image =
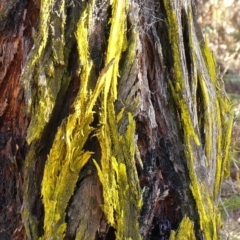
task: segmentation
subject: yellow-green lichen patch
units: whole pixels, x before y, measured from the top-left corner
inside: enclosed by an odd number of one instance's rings
[[[25,160],[24,187],[24,196],[23,219],[28,239],[38,236],[37,221],[31,213],[32,203],[32,198],[31,194],[33,190],[33,185],[36,180],[34,173],[37,159],[39,158],[37,149],[42,148],[42,143],[40,143],[40,138],[42,135],[44,129],[49,122],[60,89],[67,88],[70,78],[65,76],[66,68],[64,64],[65,60],[61,57],[61,64],[54,59],[52,54],[54,50],[53,38],[62,40],[58,42],[58,51],[63,50],[63,48],[65,52],[64,45],[65,11],[65,1],[63,0],[57,2],[50,0],[51,1],[41,0],[39,8],[40,9],[39,20],[37,30],[32,29],[34,34],[33,37],[34,45],[29,54],[22,72],[21,80],[24,88],[24,93],[26,104],[27,112],[31,118],[31,121],[27,131],[27,141],[30,146],[28,153]],[[60,30],[55,32],[55,35],[51,34],[50,26],[54,29],[58,29]],[[53,8],[58,11],[54,13]]]
[[[138,230],[138,217],[141,207],[141,194],[139,185],[137,183],[137,173],[135,167],[135,146],[134,142],[135,134],[135,123],[131,115],[129,113],[129,123],[125,135],[123,136],[118,133],[117,127],[117,123],[114,119],[114,115],[112,115],[111,124],[102,127],[98,135],[102,151],[101,166],[96,165],[97,167],[100,180],[103,186],[103,193],[104,201],[103,210],[106,215],[108,221],[116,230],[116,239],[125,239],[129,238],[136,239],[141,239]],[[109,109],[109,104],[107,109],[114,114],[113,109]]]
[[[183,128],[185,136],[184,139],[189,139],[190,135],[194,139],[196,144],[200,146],[200,141],[197,133],[196,132],[191,111],[192,111],[189,105],[189,102],[187,98],[189,94],[189,90],[187,91],[189,88],[186,77],[182,68],[181,61],[181,57],[182,53],[180,51],[181,47],[178,32],[177,18],[174,11],[170,9],[173,8],[172,7],[170,2],[164,0],[164,4],[167,12],[167,20],[169,24],[168,32],[169,36],[169,40],[171,44],[171,49],[173,54],[172,59],[173,57],[173,69],[174,81],[169,80],[170,88],[171,86],[171,91],[176,103],[180,106],[179,109],[181,113],[181,121],[183,122],[184,128]]]
[[[189,240],[196,240],[194,228],[194,224],[186,215],[182,220],[177,231],[176,232],[174,231],[171,232],[169,240],[184,240],[182,239]]]
[[[115,58],[115,61],[112,67],[111,67],[106,75],[105,81],[103,105],[104,110],[106,115],[106,111],[109,91],[111,91],[112,99],[114,102],[117,98],[117,81],[119,74],[119,70],[118,68],[120,59],[122,52],[126,50],[127,43],[126,40],[126,34],[127,22],[126,18],[127,10],[128,6],[125,0],[121,1],[116,1],[111,1],[112,7],[112,13],[111,26],[110,33],[108,41],[108,45],[106,59],[107,64]]]
[[[224,87],[220,80],[218,79],[216,70],[215,59],[207,44],[207,40],[203,40],[199,47],[197,38],[191,23],[192,23],[192,17],[190,16],[188,20],[189,32],[189,38],[190,48],[193,49],[190,54],[195,54],[194,62],[201,66],[194,70],[197,74],[197,79],[199,83],[199,87],[201,90],[201,96],[198,96],[203,111],[200,115],[198,121],[199,129],[204,128],[204,148],[207,159],[208,168],[213,164],[216,164],[213,197],[216,201],[218,197],[220,185],[223,177],[223,170],[228,169],[229,161],[228,154],[229,152],[230,134],[232,126],[232,115],[229,106],[229,102],[226,96],[223,92]],[[189,14],[192,13],[190,9]],[[199,57],[203,55],[203,58]]]
[[[92,152],[84,151],[83,148],[93,129],[90,125],[93,120],[93,108],[98,97],[104,86],[104,78],[107,71],[105,70],[101,73],[94,90],[92,93],[88,88],[88,84],[90,79],[90,75],[92,64],[88,54],[87,33],[88,19],[87,11],[89,12],[88,8],[83,14],[79,22],[76,36],[78,45],[78,49],[80,58],[84,64],[82,67],[80,76],[82,87],[73,105],[74,109],[74,113],[69,116],[59,127],[45,166],[42,184],[42,195],[45,215],[44,216],[44,236],[40,239],[63,239],[66,229],[65,216],[68,203],[74,191],[75,185],[78,179],[80,171],[90,158]],[[92,6],[89,3],[89,8]]]
[[[75,123],[80,119],[75,119],[75,115],[73,115],[68,119],[66,124],[64,123],[60,126],[45,166],[44,175],[42,183],[42,192],[44,207],[44,235],[41,239],[63,239],[66,228],[65,217],[65,213],[68,202],[73,193],[75,187],[75,183],[77,182],[81,168],[85,165],[91,155],[91,152],[83,152],[82,148],[86,140],[92,129],[85,123],[80,122],[79,125]],[[73,131],[72,125],[79,131]],[[87,122],[91,123],[92,119],[90,117]],[[85,133],[85,137],[81,135]],[[84,132],[80,131],[84,130]]]
[[[216,100],[216,96],[215,92],[212,92],[215,90],[211,90],[211,87],[208,87],[206,83],[207,81],[202,74],[198,72],[198,76],[199,86],[201,89],[201,100],[201,104],[203,108],[203,115],[204,123],[203,121],[204,127],[204,145],[206,158],[207,162],[206,161],[206,166],[210,166],[211,165],[210,161],[214,161],[216,157],[215,148],[216,150],[216,139],[218,128],[220,124],[220,123],[215,121],[218,120],[218,119],[216,115],[217,114],[215,102]]]
[[[140,82],[135,82],[135,77],[137,73],[139,64],[138,51],[140,47],[139,41],[138,26],[139,21],[138,17],[139,7],[137,3],[131,3],[128,14],[129,28],[128,33],[127,46],[126,50],[124,54],[124,61],[121,62],[121,69],[118,70],[121,72],[121,81],[118,81],[117,86],[119,93],[117,99],[118,102],[115,107],[117,114],[118,112],[124,110],[120,108],[122,107],[133,114],[135,116],[136,112],[139,108],[138,107],[139,103],[139,99],[137,96],[136,98],[137,92],[140,88]],[[122,122],[126,120],[124,117],[121,121]],[[120,119],[119,122],[120,125]]]
[[[229,152],[230,148],[232,129],[233,123],[233,115],[232,111],[230,107],[229,100],[222,93],[218,86],[216,87],[217,95],[217,106],[219,114],[218,118],[219,118],[220,125],[221,131],[218,137],[218,143],[217,150],[218,148],[217,154],[218,152],[217,159],[217,167],[215,179],[214,192],[214,196],[216,200],[217,200],[219,193],[221,183],[224,177],[228,176],[229,175],[230,167],[230,155],[229,157],[230,151]]]
[[[174,87],[170,80],[169,83],[171,88],[171,92],[174,98],[174,99],[180,106],[181,119],[183,123],[184,129],[184,137],[187,142],[188,145],[190,141],[190,139],[193,139],[196,145],[200,146],[200,142],[199,137],[194,127],[193,121],[190,115],[190,111],[187,103],[185,99],[183,99],[181,95],[176,92]]]
[[[193,103],[192,105],[194,109],[193,108],[194,115],[197,116],[197,87],[198,83],[197,64],[197,59],[196,52],[194,51],[188,51],[190,52],[191,66],[191,70],[190,74],[191,82],[190,86],[191,88],[191,95]],[[191,10],[189,10],[188,18],[188,22],[189,40],[189,47],[190,49],[194,49],[196,47],[194,47],[197,41],[197,38],[195,33],[193,24],[192,19]],[[195,116],[194,123],[195,122],[198,121],[197,120]]]
[[[194,160],[197,156],[194,153],[194,151],[190,145],[185,151],[185,154],[188,160],[189,176],[190,174],[191,183],[190,188],[192,192],[194,198],[196,202],[198,212],[200,219],[200,227],[206,239],[211,240],[209,239],[216,240],[219,238],[218,233],[216,230],[219,225],[219,221],[215,221],[219,213],[212,200],[212,195],[210,191],[204,185],[204,183],[199,182],[199,180],[196,173],[194,169]]]
[[[25,89],[25,97],[28,111],[33,115],[28,129],[27,140],[29,144],[40,137],[44,128],[49,121],[60,89],[64,80],[63,76],[66,69],[65,65],[64,52],[65,40],[64,38],[65,22],[66,17],[65,12],[65,0],[62,0],[57,3],[54,1],[41,0],[38,30],[34,39],[34,46],[31,51],[27,60],[27,62],[22,74],[21,80]],[[54,7],[55,11],[52,11]]]
[[[135,164],[135,123],[131,114],[127,114],[124,109],[119,109],[119,114],[117,115],[114,108],[114,102],[117,97],[117,83],[119,72],[119,62],[122,52],[127,48],[126,33],[127,12],[128,6],[126,1],[116,1],[111,1],[112,7],[112,13],[111,28],[108,43],[109,43],[107,52],[106,61],[107,64],[115,59],[105,77],[105,86],[102,98],[103,105],[100,114],[100,120],[101,126],[97,133],[101,149],[101,164],[95,163],[98,170],[98,174],[103,187],[103,191],[104,203],[102,208],[110,225],[114,227],[116,231],[116,239],[140,239],[138,224],[138,217],[141,207],[141,194]],[[120,123],[122,118],[127,118],[127,127],[121,135],[119,132]],[[135,55],[129,50],[127,54],[129,62],[132,62]],[[132,45],[136,49],[136,43]]]
[[[216,64],[215,58],[213,54],[208,45],[208,43],[206,39],[205,40],[201,45],[201,48],[205,62],[207,66],[208,71],[210,76],[210,79],[214,82],[212,83],[216,83],[217,79],[217,75]]]
[[[231,138],[231,133],[233,116],[229,105],[229,101],[223,91],[224,87],[217,75],[215,60],[213,54],[210,50],[206,40],[201,45],[201,49],[205,65],[204,67],[207,69],[210,79],[210,83],[212,83],[213,87],[207,86],[206,91],[202,91],[204,95],[209,94],[210,103],[205,103],[205,106],[209,106],[211,108],[209,113],[205,113],[205,128],[207,133],[205,138],[206,140],[206,155],[210,160],[213,159],[216,165],[214,187],[213,193],[213,197],[216,201],[219,195],[220,185],[225,174],[225,170],[229,168],[229,149]],[[204,81],[200,76],[200,84]],[[209,158],[211,151],[212,153],[211,159]],[[202,90],[204,90],[203,86],[201,84]],[[208,127],[212,126],[211,129]]]
[[[228,144],[230,138],[228,130],[226,117],[229,112],[226,100],[224,107],[220,109],[220,89],[217,85],[216,74],[216,69],[214,59],[207,46],[204,45],[204,49],[199,48],[192,24],[188,24],[189,38],[189,44],[191,51],[190,57],[193,63],[189,77],[181,67],[184,57],[179,49],[182,49],[182,34],[177,34],[179,30],[180,21],[170,1],[164,1],[167,17],[169,41],[171,45],[171,50],[173,62],[173,79],[169,81],[170,89],[180,115],[181,122],[181,126],[183,133],[183,139],[185,147],[185,154],[191,183],[190,188],[194,197],[200,221],[200,227],[206,240],[219,239],[219,234],[218,229],[220,222],[219,212],[215,204],[219,191],[219,187],[224,166],[225,165],[221,148],[223,144]],[[214,182],[209,181],[208,173],[202,177],[199,166],[203,167],[203,171],[210,172],[216,177]],[[176,233],[171,233],[171,239],[178,239]],[[190,98],[189,97],[193,98],[195,105],[195,109]],[[225,95],[221,95],[222,99],[226,99]],[[187,20],[192,21],[191,15]],[[197,104],[201,104],[201,108],[198,108]],[[202,134],[201,129],[205,129]],[[229,138],[225,141],[224,137]],[[200,134],[204,135],[203,138]]]

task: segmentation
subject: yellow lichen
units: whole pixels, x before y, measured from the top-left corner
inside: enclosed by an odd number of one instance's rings
[[[117,97],[117,83],[119,72],[119,63],[122,52],[126,50],[126,21],[128,5],[126,1],[111,1],[112,7],[112,15],[110,35],[109,36],[106,63],[108,63],[114,59],[114,62],[105,77],[105,86],[102,98],[103,107],[100,113],[100,121],[102,125],[98,131],[97,136],[99,140],[101,149],[101,162],[99,166],[95,161],[100,180],[103,186],[103,191],[104,203],[102,207],[108,221],[116,230],[116,239],[140,239],[138,228],[138,217],[141,207],[141,196],[135,164],[135,123],[131,114],[128,114],[128,125],[126,130],[122,136],[119,132],[118,127],[122,118],[127,116],[124,109],[120,109],[117,115],[114,108],[114,102]],[[134,54],[128,51],[128,61],[133,61]],[[132,44],[133,49],[136,49],[136,42]]]
[[[115,61],[112,67],[111,67],[106,75],[105,80],[103,106],[106,116],[106,111],[109,91],[111,91],[112,99],[114,102],[117,98],[117,81],[119,73],[118,67],[120,59],[122,53],[126,48],[126,30],[127,26],[126,15],[128,6],[125,0],[121,1],[116,1],[111,1],[112,7],[112,13],[111,26],[110,33],[108,41],[108,45],[106,59],[107,64],[115,58]],[[101,120],[105,120],[104,118]]]
[[[185,154],[187,162],[191,184],[190,188],[194,197],[200,220],[200,227],[206,239],[210,240],[219,238],[218,227],[220,224],[219,212],[215,204],[219,191],[219,186],[222,179],[222,174],[227,160],[223,156],[222,147],[225,151],[229,145],[230,136],[228,129],[232,128],[227,124],[231,123],[231,117],[225,117],[229,114],[228,103],[224,100],[223,109],[220,103],[221,99],[226,99],[226,97],[220,94],[222,90],[219,90],[217,83],[215,61],[208,47],[205,44],[201,50],[195,42],[196,38],[192,24],[188,24],[189,30],[189,43],[191,48],[190,55],[193,62],[191,76],[184,75],[181,63],[182,56],[180,51],[181,47],[180,39],[181,35],[176,34],[178,31],[178,19],[171,2],[164,1],[165,8],[167,12],[167,21],[169,28],[169,36],[173,58],[173,73],[174,81],[169,80],[171,91],[180,114],[182,124],[183,136],[185,147]],[[197,160],[201,161],[196,152],[202,148],[205,153],[205,169],[212,166],[215,171],[215,181],[212,188],[208,183],[198,178],[199,174],[194,166],[201,163],[196,163]],[[196,107],[197,105],[197,90],[198,86],[200,89],[202,109],[203,109],[201,123],[204,130],[204,143],[200,143],[200,131],[197,120],[193,118],[197,115],[197,107],[192,108],[188,97],[192,97]],[[194,78],[191,90],[194,92],[189,92],[189,84],[187,81],[188,77]],[[178,239],[176,233],[172,233],[171,239]],[[197,68],[198,63],[201,65],[201,69]],[[227,137],[228,139],[221,140],[223,137]],[[191,15],[188,20],[191,22]],[[203,51],[203,60],[201,57]]]
[[[201,48],[205,62],[207,66],[208,71],[210,76],[210,79],[214,82],[212,83],[216,83],[217,79],[216,63],[215,58],[208,45],[208,41],[205,39],[201,45]]]
[[[171,232],[169,239],[170,240],[180,240],[184,239],[189,240],[194,240],[196,239],[195,234],[194,228],[194,224],[186,215],[182,220],[177,231],[178,232],[172,231]]]
[[[92,67],[92,63],[88,53],[88,32],[87,32],[89,20],[89,13],[92,6],[89,3],[89,6],[83,13],[82,17],[79,22],[76,34],[80,59],[84,64],[82,67],[80,76],[82,87],[73,105],[74,109],[74,113],[69,116],[59,127],[56,135],[49,155],[45,166],[42,184],[42,195],[45,215],[44,216],[44,236],[40,239],[63,239],[66,230],[65,215],[68,202],[74,191],[75,185],[78,179],[80,171],[90,158],[92,152],[84,151],[83,148],[93,129],[90,125],[93,120],[93,108],[98,97],[104,86],[104,77],[107,72],[105,69],[100,75],[93,93],[89,90],[88,85],[90,78],[90,74]]]
[[[126,50],[126,65],[138,60],[134,59],[136,55],[137,35],[136,31],[132,36],[131,43],[127,42],[126,32],[128,4],[126,0],[121,1],[111,0],[112,10],[112,16],[104,69],[103,69],[93,90],[89,90],[93,67],[93,63],[89,55],[88,44],[92,23],[93,9],[95,1],[91,0],[78,23],[76,34],[78,52],[81,65],[80,74],[81,83],[78,95],[73,105],[74,110],[72,114],[62,122],[58,129],[45,166],[42,184],[42,196],[44,207],[44,234],[41,239],[63,239],[66,229],[65,217],[67,205],[72,195],[81,170],[88,161],[92,153],[84,150],[83,147],[93,130],[91,126],[93,119],[93,109],[99,95],[102,104],[99,110],[100,122],[97,134],[101,149],[101,159],[100,163],[95,162],[100,180],[102,184],[104,203],[102,207],[108,222],[116,231],[116,239],[140,239],[138,221],[138,215],[141,209],[142,202],[137,172],[135,166],[135,122],[131,113],[127,113],[126,108],[118,109],[116,114],[114,103],[118,96],[117,92],[119,72],[119,64],[122,53]],[[180,21],[172,8],[171,1],[164,0],[167,16],[168,29],[173,61],[173,75],[174,81],[169,80],[171,91],[179,111],[182,124],[185,152],[191,183],[190,189],[196,202],[200,220],[200,227],[207,240],[218,238],[217,228],[219,224],[220,218],[213,201],[217,196],[222,177],[221,173],[226,167],[228,160],[228,149],[230,142],[231,126],[230,128],[227,121],[232,121],[231,115],[227,120],[226,115],[229,111],[227,102],[217,91],[217,102],[211,94],[217,90],[216,83],[216,72],[214,60],[207,46],[203,44],[202,51],[204,56],[205,66],[212,82],[207,86],[208,77],[197,68],[198,58],[194,51],[198,51],[195,38],[189,38],[189,44],[194,49],[190,52],[193,62],[192,83],[188,82],[188,78],[181,64],[182,58],[182,47],[177,22]],[[54,1],[41,0],[41,6],[39,32],[35,45],[23,74],[23,79],[26,92],[32,83],[38,84],[39,90],[33,99],[30,93],[28,97],[29,107],[35,109],[31,101],[35,100],[37,106],[28,131],[28,144],[38,139],[51,116],[54,105],[60,86],[69,84],[62,77],[66,67],[64,57],[64,30],[66,17],[64,12],[65,0],[59,2],[57,15],[62,17],[56,20],[59,37],[54,39],[54,28],[49,30]],[[196,149],[203,147],[196,119],[197,87],[200,86],[204,110],[202,123],[205,130],[205,142],[204,149],[207,161],[206,166],[211,164],[211,160],[217,161],[216,178],[213,194],[198,178],[198,174],[194,167],[199,156],[195,155]],[[193,225],[189,217],[184,217],[177,232],[172,232],[169,239],[179,239],[186,236],[190,239],[195,239]],[[50,31],[52,35],[52,57],[47,60],[41,58],[48,43]],[[34,156],[32,147],[26,160],[26,166],[29,167]],[[120,133],[121,119],[127,119],[127,127]],[[213,141],[214,136],[213,129],[222,128],[218,133],[217,139]],[[35,72],[37,76],[33,81],[28,81]],[[186,91],[191,83],[193,94]],[[217,155],[210,150],[217,145]],[[189,30],[192,36],[194,28],[190,23]],[[189,100],[191,96],[195,104],[191,105]],[[228,137],[227,141],[222,141],[223,136]],[[131,108],[136,108],[136,101]],[[61,65],[59,71],[54,69]],[[191,15],[188,20],[192,22]],[[78,238],[82,233],[78,232]]]
[[[60,65],[64,66],[65,62],[64,55],[64,32],[66,15],[65,14],[65,0],[61,0],[57,5],[52,1],[42,0],[40,7],[39,24],[36,40],[35,38],[34,46],[31,51],[21,77],[25,91],[25,95],[27,107],[27,111],[32,113],[32,120],[28,129],[27,140],[29,144],[40,137],[44,128],[50,119],[58,93],[61,87],[61,79],[65,68],[57,69]],[[51,57],[45,55],[47,46],[51,49],[52,53]],[[37,86],[37,90],[33,92],[33,85]],[[49,42],[50,32],[52,35],[51,42]],[[55,4],[54,8],[56,8],[55,12],[53,12],[53,5]],[[53,27],[51,21],[55,22]],[[56,14],[55,20],[52,20]]]
[[[137,173],[135,167],[135,146],[134,142],[135,132],[135,123],[131,115],[129,113],[129,124],[126,132],[124,136],[122,136],[118,133],[116,120],[114,122],[114,114],[112,123],[101,129],[98,135],[102,151],[101,166],[100,166],[95,162],[98,172],[100,180],[103,186],[103,193],[104,201],[103,210],[106,215],[108,221],[116,230],[116,239],[126,239],[132,237],[132,239],[140,239],[138,231],[138,224],[137,220],[141,205],[141,198],[140,189],[137,183]],[[131,219],[136,219],[133,221],[128,221]]]

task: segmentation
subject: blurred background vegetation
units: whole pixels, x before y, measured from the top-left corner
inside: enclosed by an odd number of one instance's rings
[[[222,185],[221,195],[219,201],[219,205],[222,212],[223,220],[224,222],[222,232],[222,237],[229,240],[240,239],[240,0],[196,0],[198,4],[199,16],[198,20],[203,30],[204,35],[208,38],[211,49],[215,54],[219,70],[220,77],[224,80],[227,93],[232,102],[235,119],[232,137],[232,143],[231,166],[229,178],[224,181]]]

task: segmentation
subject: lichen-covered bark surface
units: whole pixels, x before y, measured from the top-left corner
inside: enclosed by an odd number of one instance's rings
[[[10,236],[14,239],[161,239],[219,239],[220,215],[217,209],[219,186],[228,169],[228,155],[232,118],[222,84],[217,74],[214,58],[196,23],[194,1],[142,0],[91,0],[87,1],[65,0],[49,0],[27,1],[0,2],[1,33],[0,117],[1,127],[0,140],[1,156],[0,169],[1,217],[0,236]]]

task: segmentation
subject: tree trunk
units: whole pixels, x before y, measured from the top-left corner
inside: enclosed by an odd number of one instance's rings
[[[1,64],[0,87],[1,94],[0,107],[0,146],[1,150],[0,173],[1,178],[0,187],[1,218],[0,235],[6,239],[105,239],[202,239],[211,240],[220,238],[221,217],[217,208],[220,183],[228,171],[232,117],[228,101],[217,73],[214,58],[196,22],[196,6],[194,0],[181,1],[175,0],[121,0],[91,0],[87,1],[65,0],[23,0],[0,3],[0,28]]]

